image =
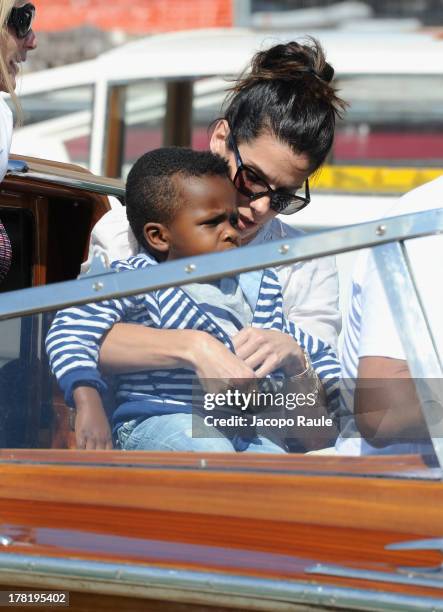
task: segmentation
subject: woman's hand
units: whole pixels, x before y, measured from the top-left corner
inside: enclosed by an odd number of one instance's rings
[[[257,378],[262,378],[279,368],[283,369],[285,375],[289,377],[294,376],[304,371],[306,367],[305,358],[303,351],[296,341],[289,335],[279,331],[248,327],[242,330],[232,338],[236,354],[247,366],[254,370]]]
[[[107,373],[118,373],[135,372],[152,369],[189,368],[194,370],[206,392],[222,392],[233,386],[240,388],[248,388],[249,382],[253,385],[256,377],[251,367],[247,365],[218,340],[206,332],[195,330],[156,329],[133,324],[118,323],[112,328],[105,338],[100,351],[100,369]]]
[[[255,387],[256,375],[251,367],[240,358],[234,354],[222,343],[210,335],[204,332],[196,332],[194,345],[190,348],[190,355],[189,360],[197,375],[203,388],[206,392],[217,393],[221,393],[232,387],[239,389],[251,389]]]

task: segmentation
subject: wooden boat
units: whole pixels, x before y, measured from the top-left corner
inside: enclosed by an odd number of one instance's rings
[[[442,575],[443,490],[441,466],[417,456],[342,457],[322,455],[227,455],[73,450],[68,410],[54,389],[43,358],[42,344],[48,323],[48,305],[81,299],[87,301],[91,292],[107,288],[104,274],[73,282],[84,254],[91,226],[110,207],[106,194],[122,197],[121,183],[95,177],[76,168],[30,159],[17,163],[0,190],[0,218],[7,218],[12,238],[33,247],[21,252],[20,266],[14,269],[0,301],[1,370],[8,364],[6,339],[18,333],[18,357],[25,365],[26,376],[1,387],[2,449],[0,453],[0,592],[28,594],[35,606],[37,594],[58,595],[46,600],[47,607],[63,604],[61,592],[68,593],[71,610],[167,611],[284,610],[443,610]],[[24,393],[7,395],[19,383]],[[309,236],[299,249],[309,250]],[[213,274],[219,272],[212,258],[210,266]],[[287,250],[279,248],[280,258],[287,256]]]
[[[441,473],[426,466],[418,457],[325,458],[316,456],[258,457],[144,453],[25,450],[3,451],[0,455],[1,536],[0,581],[3,589],[61,590],[70,592],[70,607],[74,610],[109,609],[122,610],[295,610],[318,609],[381,610],[443,609],[438,568],[441,562],[442,501]]]

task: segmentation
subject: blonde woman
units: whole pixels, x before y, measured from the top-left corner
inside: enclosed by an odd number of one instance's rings
[[[9,93],[17,112],[17,115],[20,119],[20,107],[15,93],[16,79],[20,63],[26,60],[27,52],[36,48],[36,38],[32,28],[32,23],[35,13],[35,9],[33,5],[22,0],[0,0],[0,91]],[[12,114],[4,99],[0,95],[0,181],[2,180],[6,172],[12,134],[13,120]],[[0,282],[2,281],[9,269],[12,254],[9,239],[0,220]]]

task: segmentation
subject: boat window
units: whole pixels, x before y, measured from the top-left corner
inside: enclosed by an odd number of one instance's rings
[[[221,116],[222,112],[221,107],[229,86],[230,82],[228,78],[224,79],[211,77],[213,78],[198,79],[194,84],[193,111],[192,147],[198,150],[206,150],[209,146],[209,133],[208,129],[214,120]]]
[[[443,77],[439,75],[409,75],[358,75],[339,78],[337,85],[343,98],[349,102],[349,107],[344,121],[339,124],[333,152],[334,164],[350,164],[441,167],[443,160],[443,151],[441,145],[443,130]]]
[[[134,162],[145,152],[163,146],[163,125],[166,109],[166,83],[162,81],[155,81],[151,80],[136,83],[126,86],[122,95],[121,102],[123,109],[123,130],[121,147],[122,153],[122,158],[120,163],[121,177],[125,179]]]
[[[14,138],[13,151],[19,154],[35,156],[75,163],[89,168],[90,155],[91,121],[93,102],[93,86],[80,86],[20,96],[20,101],[24,114],[24,127],[16,130]],[[31,147],[33,142],[37,143],[38,150]]]

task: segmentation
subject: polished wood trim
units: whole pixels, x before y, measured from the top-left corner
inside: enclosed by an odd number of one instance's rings
[[[25,161],[31,169],[38,171],[60,174],[64,175],[68,172],[72,172],[91,175],[93,173],[89,170],[79,165],[54,160],[50,160],[28,156],[24,156],[11,153],[9,157],[12,160]],[[27,176],[25,172],[23,176]]]
[[[347,477],[333,475],[328,469],[342,464],[341,458],[328,458],[329,468],[321,473],[320,457],[294,457],[294,464],[305,467],[305,475],[288,469],[289,457],[240,457],[174,454],[144,454],[151,466],[85,465],[79,462],[81,451],[56,451],[57,459],[68,458],[65,464],[30,463],[32,456],[36,462],[44,457],[44,451],[2,451],[0,467],[0,535],[12,536],[13,544],[3,549],[4,554],[13,553],[117,562],[281,578],[413,594],[439,595],[436,589],[327,576],[306,574],[305,569],[317,562],[340,564],[349,567],[393,572],[400,566],[436,566],[443,556],[437,551],[387,551],[384,546],[394,542],[427,537],[440,537],[443,530],[443,488],[440,482],[365,476],[358,475],[356,469]],[[382,458],[399,471],[421,463],[414,458]],[[347,458],[362,470],[371,458]],[[107,452],[96,451],[96,457],[104,462]],[[120,453],[128,460],[137,453]],[[205,467],[197,467],[203,459]],[[119,453],[109,452],[115,458]]]
[[[112,467],[75,465],[49,465],[4,463],[0,465],[0,499],[14,499],[46,501],[57,499],[61,503],[92,504],[159,511],[194,512],[197,506],[200,512],[210,515],[262,519],[273,516],[275,520],[295,520],[299,523],[352,528],[383,529],[392,524],[393,531],[437,535],[443,531],[443,488],[440,482],[387,478],[334,476],[320,473],[310,475],[311,457],[305,457],[305,474],[279,472],[276,460],[273,471],[263,472],[246,469],[223,469],[163,467],[159,461],[155,467]],[[129,464],[131,453],[127,452]]]
[[[101,215],[110,210],[110,205],[107,196],[85,191],[74,187],[62,186],[38,180],[26,180],[22,177],[6,176],[2,184],[2,191],[9,193],[29,193],[38,196],[46,196],[49,198],[54,197],[58,199],[66,198],[79,201],[92,200],[101,212]]]
[[[102,464],[139,465],[182,468],[189,467],[200,469],[203,463],[205,468],[230,469],[253,469],[257,471],[269,470],[311,473],[328,473],[352,475],[405,474],[422,474],[424,478],[433,476],[433,472],[420,455],[378,456],[351,456],[303,454],[269,455],[260,454],[255,455],[236,453],[177,453],[112,450],[114,451],[62,450],[32,449],[0,449],[0,461],[51,463],[64,463],[68,464],[83,463],[94,465]]]

